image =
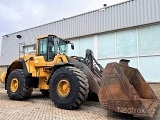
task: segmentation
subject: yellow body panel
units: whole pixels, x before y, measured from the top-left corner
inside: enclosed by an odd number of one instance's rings
[[[41,89],[45,89],[45,90],[49,89],[49,85],[46,84],[47,80],[46,78],[42,77],[38,79],[40,80],[39,81],[38,88]]]
[[[47,89],[45,90],[49,89],[49,87],[46,83],[49,77],[50,77],[51,71],[44,68],[50,67],[50,68],[54,66],[57,63],[61,62],[65,62],[67,63],[68,61],[65,55],[63,54],[57,54],[54,58],[54,60],[49,62],[45,61],[43,56],[34,56],[36,57],[31,56],[35,59],[31,60],[33,61],[29,60],[27,61],[26,64],[27,69],[29,73],[32,73],[32,77],[38,77],[39,79],[39,83],[38,88],[43,89]],[[27,60],[28,58],[28,56],[24,56],[24,59]]]
[[[32,77],[36,77],[39,78],[39,83],[38,88],[43,89],[49,89],[49,87],[46,83],[51,73],[51,71],[50,70],[46,70],[45,68],[50,67],[50,68],[54,66],[57,63],[61,62],[65,62],[67,63],[68,61],[65,55],[63,54],[58,54],[55,56],[53,61],[45,61],[43,56],[38,56],[25,54],[25,55],[20,58],[22,58],[27,62],[25,62],[28,72],[31,73],[32,73]],[[0,81],[4,84],[5,82],[6,73],[2,73]],[[33,58],[33,60],[29,60],[32,56]]]
[[[6,73],[2,73],[1,77],[0,78],[1,83],[4,84],[5,82]]]

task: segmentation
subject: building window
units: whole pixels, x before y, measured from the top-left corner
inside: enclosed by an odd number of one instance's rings
[[[23,49],[24,53],[36,52],[35,51],[35,45],[26,45],[28,46],[23,46]]]
[[[108,34],[99,35],[98,37],[98,58],[104,58],[115,57],[115,33],[110,33]]]
[[[133,29],[129,30],[121,31],[117,32],[116,47],[117,45],[116,50],[116,57],[125,57],[136,56],[137,54],[137,40],[136,29]]]
[[[139,54],[142,55],[147,55],[160,54],[160,25],[152,25],[154,26],[150,26],[139,28],[138,27],[139,43]]]
[[[81,57],[85,57],[85,56],[86,52],[85,54],[86,50],[86,49],[90,49],[90,50],[94,51],[94,36],[89,36],[91,37],[86,37],[80,38],[79,45],[79,54]]]

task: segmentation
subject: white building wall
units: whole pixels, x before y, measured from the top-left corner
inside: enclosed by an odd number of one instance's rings
[[[119,62],[120,59],[129,59],[130,61],[129,65],[132,67],[138,68],[144,77],[148,82],[160,82],[160,31],[160,24],[157,24],[153,25],[133,28],[122,30],[106,33],[100,34],[96,34],[91,36],[87,36],[82,38],[77,39],[73,39],[71,40],[75,45],[75,51],[70,50],[68,54],[73,55],[85,57],[85,49],[90,49],[95,52],[94,53],[94,54],[102,66],[104,67],[108,64],[106,63],[115,62]]]

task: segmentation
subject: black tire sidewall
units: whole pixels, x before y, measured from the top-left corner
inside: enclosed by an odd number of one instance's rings
[[[20,73],[19,71],[15,70],[13,71],[12,71],[7,80],[7,90],[8,96],[12,99],[14,99],[18,98],[23,88],[23,81],[22,80],[24,79]],[[10,88],[11,86],[11,82],[13,78],[17,78],[18,82],[18,87],[17,91],[13,92],[12,92]]]
[[[51,79],[52,79],[50,91],[51,98],[53,99],[54,104],[58,107],[66,109],[66,108],[70,109],[68,108],[74,104],[77,99],[79,94],[80,89],[79,86],[79,81],[76,75],[70,70],[68,69],[67,71],[67,68],[61,68],[55,72]],[[70,84],[70,89],[71,87],[69,95],[66,97],[62,97],[58,94],[57,90],[57,86],[60,80],[64,79],[68,80]]]

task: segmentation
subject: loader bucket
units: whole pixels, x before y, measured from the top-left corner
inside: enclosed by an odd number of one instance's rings
[[[100,103],[104,108],[104,109],[116,112],[131,114],[138,117],[148,117],[152,118],[154,114],[159,101],[155,95],[151,88],[146,82],[141,74],[138,69],[133,68],[123,64],[117,63],[109,63],[105,68],[102,74],[102,78],[101,87],[98,94]]]

